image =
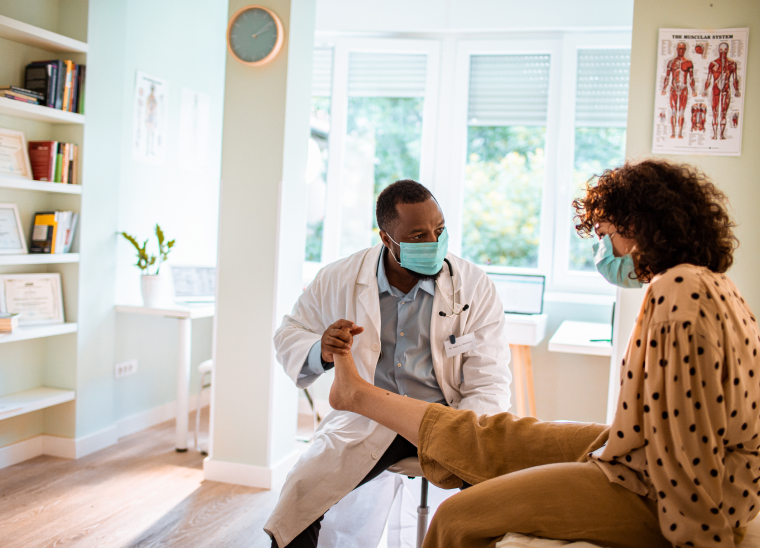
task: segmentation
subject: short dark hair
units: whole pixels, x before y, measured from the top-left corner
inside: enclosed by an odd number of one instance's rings
[[[398,218],[398,213],[396,207],[397,204],[415,204],[424,202],[434,197],[430,191],[423,185],[413,180],[408,179],[397,181],[391,184],[382,191],[378,197],[376,205],[376,216],[378,227],[382,230],[387,232],[393,225]]]
[[[678,164],[658,159],[649,159],[636,163],[627,163],[620,167],[607,170],[587,183],[585,196],[572,202],[578,222],[576,229],[581,236],[590,236],[597,222],[612,222],[623,237],[634,239],[638,249],[633,252],[638,262],[636,277],[642,281],[650,281],[653,276],[680,264],[689,264],[706,267],[714,272],[722,273],[727,271],[733,263],[733,252],[739,244],[732,230],[736,226],[727,210],[727,198],[702,171],[687,164]]]

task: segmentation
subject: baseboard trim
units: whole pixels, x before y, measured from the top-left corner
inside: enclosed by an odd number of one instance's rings
[[[74,442],[73,453],[73,457],[67,455],[66,458],[73,458],[78,459],[114,445],[118,442],[118,427],[114,425],[98,432],[72,440]],[[45,436],[48,438],[52,438],[52,436]]]
[[[5,468],[42,455],[47,455],[70,459],[78,459],[113,445],[117,444],[116,427],[114,426],[76,439],[45,435],[40,435],[0,448],[0,469]]]
[[[126,417],[117,421],[118,435],[119,438],[141,431],[159,424],[176,418],[176,402],[173,401]],[[189,396],[188,407],[191,413],[196,409],[198,396],[194,394]],[[208,406],[210,401],[210,391],[207,390],[202,393],[201,400],[201,407]],[[194,423],[190,423],[191,431]]]
[[[0,469],[8,467],[44,454],[43,448],[44,436],[37,436],[32,438],[14,443],[0,448]]]
[[[175,401],[121,419],[113,426],[86,436],[74,439],[43,434],[0,448],[0,469],[43,455],[47,455],[70,459],[78,459],[116,444],[120,438],[143,430],[172,419],[176,418]],[[209,406],[210,391],[204,391],[201,400],[201,407]],[[191,395],[189,399],[189,407],[191,411],[196,409],[197,395]]]
[[[271,467],[267,467],[237,463],[215,460],[210,457],[204,458],[204,480],[241,485],[270,490],[282,484],[304,449],[303,447],[294,451]]]

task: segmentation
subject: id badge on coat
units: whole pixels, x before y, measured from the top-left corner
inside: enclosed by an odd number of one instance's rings
[[[452,343],[450,340],[446,340],[444,344],[447,358],[451,358],[460,354],[476,349],[477,347],[476,341],[474,332],[466,335],[455,338],[455,342]]]

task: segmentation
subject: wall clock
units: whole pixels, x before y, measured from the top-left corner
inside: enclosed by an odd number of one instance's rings
[[[277,55],[281,49],[284,41],[284,29],[281,21],[275,13],[265,7],[257,5],[249,5],[238,10],[230,19],[227,32],[227,46],[230,53],[238,62],[250,66],[262,66],[272,61]]]

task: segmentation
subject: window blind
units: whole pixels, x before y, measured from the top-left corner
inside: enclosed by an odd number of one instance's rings
[[[509,126],[513,125],[540,126],[546,125],[548,103],[550,54],[532,54],[528,55],[475,55],[471,57],[468,114],[468,124],[475,126]]]
[[[427,60],[427,56],[423,54],[402,54],[380,53],[350,52],[349,60],[348,96],[356,97],[424,97],[425,91]]]
[[[321,97],[331,97],[332,79],[333,49],[328,47],[315,47],[313,53],[312,96]]]
[[[578,51],[577,87],[576,96],[576,118],[575,125],[579,127],[625,127],[627,118],[630,62],[630,49],[589,49]]]

